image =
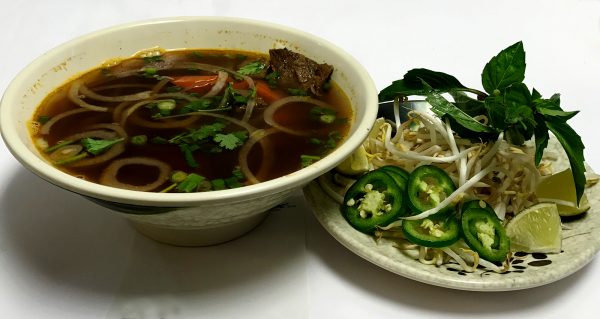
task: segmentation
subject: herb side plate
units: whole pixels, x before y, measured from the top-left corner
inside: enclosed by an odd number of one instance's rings
[[[444,266],[425,265],[419,262],[416,255],[397,249],[392,242],[385,239],[376,240],[371,236],[359,232],[352,228],[341,215],[338,203],[325,192],[317,181],[313,181],[304,188],[304,195],[321,225],[339,242],[357,255],[378,266],[401,276],[428,284],[454,289],[474,291],[504,291],[525,289],[540,286],[554,282],[576,272],[592,260],[600,248],[600,184],[585,189],[591,207],[588,212],[573,220],[563,222],[563,231],[562,252],[557,254],[530,254],[518,253],[514,254],[509,271],[501,274],[480,269],[470,273],[455,270]],[[555,167],[567,167],[566,157],[560,159]]]

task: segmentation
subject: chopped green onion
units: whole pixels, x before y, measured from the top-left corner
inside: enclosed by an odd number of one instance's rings
[[[324,114],[319,117],[320,122],[327,124],[331,124],[332,123],[336,120],[336,116],[334,115],[328,114]]]
[[[213,179],[215,180],[211,180],[212,188],[214,190],[221,190],[226,189],[226,184],[224,179]]]
[[[76,141],[70,140],[66,140],[62,141],[59,141],[58,143],[53,146],[49,147],[45,149],[44,150],[45,153],[50,153],[58,149],[70,144],[74,143]]]
[[[301,167],[304,168],[308,166],[321,159],[322,158],[318,156],[306,155],[302,155],[300,156],[301,162]]]
[[[40,115],[39,117],[38,115],[37,122],[38,122],[43,125],[44,124],[48,122],[51,118],[50,116],[44,115]]]
[[[67,165],[71,163],[75,162],[84,158],[87,157],[88,154],[84,152],[83,152],[74,156],[53,162],[56,165]]]
[[[130,140],[133,145],[141,146],[146,145],[146,144],[148,141],[148,137],[145,135],[135,135],[137,136],[132,136]]]
[[[158,136],[156,136],[150,139],[150,143],[155,144],[168,144],[168,140],[165,138]]]
[[[237,188],[243,186],[238,180],[236,177],[232,176],[232,177],[227,178],[224,180],[227,187],[232,188]]]
[[[170,179],[172,183],[179,183],[183,181],[187,178],[188,174],[182,171],[178,170],[172,172]]]

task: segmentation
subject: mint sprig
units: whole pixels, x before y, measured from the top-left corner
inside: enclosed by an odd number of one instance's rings
[[[379,101],[388,101],[397,98],[403,99],[415,95],[424,96],[431,106],[431,110],[437,115],[450,123],[453,130],[462,136],[485,141],[495,139],[503,131],[505,140],[514,145],[521,145],[532,138],[535,138],[535,164],[539,165],[544,151],[548,144],[549,132],[553,133],[561,144],[567,155],[572,169],[578,203],[584,191],[585,181],[584,146],[580,137],[566,122],[578,113],[578,111],[565,111],[561,108],[559,93],[545,99],[535,88],[531,90],[524,84],[526,64],[523,43],[520,41],[503,50],[486,64],[481,75],[482,86],[485,92],[464,86],[454,77],[445,73],[424,69],[415,69],[408,71],[402,79],[395,81],[379,93]],[[480,115],[486,116],[490,122],[486,125],[473,118]],[[452,102],[443,97],[442,93],[448,93],[454,98]],[[465,93],[475,94],[477,98],[472,98]]]

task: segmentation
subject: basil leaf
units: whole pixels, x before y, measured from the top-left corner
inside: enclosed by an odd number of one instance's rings
[[[463,91],[452,90],[448,92],[450,93],[454,100],[454,105],[456,106],[464,112],[468,114],[473,117],[480,115],[487,115],[487,111],[484,102],[474,99],[470,97],[466,94]]]
[[[553,117],[563,121],[567,121],[574,116],[580,112],[578,111],[563,111],[560,105],[560,94],[555,94],[549,99],[544,99],[540,98],[535,100],[534,103],[537,112],[547,117]]]
[[[484,100],[484,104],[487,110],[489,117],[490,125],[500,131],[507,129],[507,124],[505,120],[506,116],[506,109],[504,104],[503,97],[501,96],[490,95]]]
[[[537,124],[534,130],[535,142],[535,165],[538,166],[541,161],[544,151],[548,144],[549,138],[548,128],[545,123],[544,118],[540,116],[536,116],[536,120]]]
[[[441,72],[433,71],[428,69],[421,68],[409,70],[404,76],[404,80],[407,87],[414,89],[419,89],[423,87],[422,83],[425,82],[435,90],[440,91],[446,92],[452,89],[465,88],[454,76]]]
[[[505,122],[508,124],[520,124],[522,128],[526,130],[535,127],[536,123],[533,116],[533,109],[528,105],[531,105],[531,96],[528,89],[524,83],[518,83],[506,89],[504,96],[505,110]]]
[[[584,156],[583,151],[585,147],[581,140],[581,138],[565,121],[545,121],[548,128],[556,137],[563,147],[569,160],[573,175],[577,198],[577,205],[584,191],[586,180],[585,175]]]
[[[380,101],[387,101],[394,100],[397,96],[425,95],[430,91],[422,87],[420,88],[411,88],[406,85],[405,81],[401,79],[402,80],[397,80],[387,87],[380,91],[378,96]]]
[[[482,132],[490,133],[495,132],[492,128],[476,120],[444,98],[443,96],[438,93],[431,93],[427,95],[426,100],[431,106],[431,110],[439,117],[449,116],[462,126],[468,130],[481,133]]]
[[[496,89],[502,91],[511,85],[516,83],[520,83],[524,80],[525,74],[525,52],[523,47],[523,43],[520,41],[503,50],[486,64],[482,73],[482,84],[486,92],[492,95]]]
[[[422,68],[409,70],[404,76],[403,79],[395,81],[389,86],[380,91],[379,96],[379,101],[387,101],[392,100],[398,96],[403,96],[420,95],[425,96],[432,90],[443,92],[448,92],[457,89],[468,89],[458,81],[455,77],[445,73]],[[427,82],[427,86],[423,84]]]

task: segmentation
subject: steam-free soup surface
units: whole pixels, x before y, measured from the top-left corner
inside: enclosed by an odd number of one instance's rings
[[[347,97],[330,78],[334,68],[327,64],[320,64],[292,51],[283,49],[271,51],[269,55],[240,51],[194,50],[155,52],[96,69],[62,86],[45,99],[32,119],[32,136],[41,152],[57,167],[70,174],[89,181],[132,190],[163,192],[192,192],[227,189],[265,181],[291,173],[317,161],[337,147],[348,133],[353,114]]]

